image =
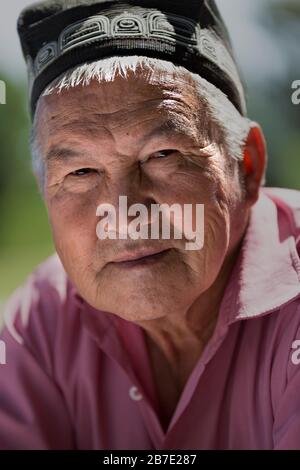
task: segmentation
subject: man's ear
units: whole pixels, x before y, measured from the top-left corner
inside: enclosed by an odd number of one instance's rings
[[[251,122],[251,127],[244,147],[243,160],[242,165],[244,177],[247,199],[250,205],[254,205],[258,198],[261,185],[265,183],[265,174],[267,162],[267,152],[265,139],[262,130],[258,124],[254,122]]]

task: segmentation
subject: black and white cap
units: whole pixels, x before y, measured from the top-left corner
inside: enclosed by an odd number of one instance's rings
[[[232,51],[229,35],[214,0],[48,0],[33,4],[22,11],[19,17],[17,26],[23,52],[28,68],[30,109],[33,118],[38,98],[46,87],[58,76],[77,65],[107,57],[135,55],[162,59],[184,67],[192,72],[197,73],[223,91],[240,113],[244,115],[246,111],[244,92]]]

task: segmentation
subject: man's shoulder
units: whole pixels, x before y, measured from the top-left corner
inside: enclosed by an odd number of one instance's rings
[[[48,292],[56,292],[59,298],[63,301],[67,294],[68,285],[70,282],[67,275],[57,254],[55,253],[39,264],[27,277],[23,283],[13,293],[7,303],[11,303],[14,298],[15,300],[19,299],[24,301],[28,301],[30,297],[36,297],[45,294]]]
[[[15,290],[6,302],[4,306],[4,325],[13,335],[17,339],[21,342],[21,337],[26,330],[30,330],[32,326],[37,327],[42,326],[47,329],[53,330],[60,312],[62,312],[64,305],[68,304],[70,299],[74,293],[74,289],[65,271],[57,254],[54,254],[37,266],[27,278],[24,283]]]

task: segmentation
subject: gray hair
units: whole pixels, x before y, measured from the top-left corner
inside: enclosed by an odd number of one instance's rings
[[[182,67],[167,61],[141,56],[130,56],[122,57],[116,56],[77,66],[58,77],[46,88],[41,96],[46,96],[54,93],[58,94],[65,90],[79,86],[88,86],[92,80],[96,80],[100,83],[113,81],[118,76],[128,78],[130,73],[136,74],[141,71],[150,83],[161,77],[171,76],[174,80],[188,78],[194,83],[200,102],[207,107],[211,123],[216,125],[218,129],[222,134],[223,147],[224,153],[236,160],[243,160],[243,147],[252,124],[250,120],[240,114],[224,93],[206,80]],[[39,99],[32,126],[30,140],[33,170],[37,177],[41,188],[43,188],[45,179],[43,158],[37,134],[37,128]]]

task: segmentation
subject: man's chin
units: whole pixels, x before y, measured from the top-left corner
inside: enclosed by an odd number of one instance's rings
[[[82,298],[95,309],[111,313],[129,321],[137,321],[158,319],[170,314],[174,313],[179,310],[184,310],[193,293],[190,288],[190,292],[186,292],[185,282],[178,282],[171,276],[163,278],[156,276],[148,271],[139,276],[138,279],[132,279],[131,276],[112,276],[111,273],[100,273],[88,282],[74,282]]]
[[[151,302],[147,302],[146,300],[141,298],[139,302],[128,302],[128,297],[126,301],[122,298],[118,299],[111,303],[96,302],[95,307],[99,310],[111,313],[125,320],[135,322],[151,320],[157,319],[162,317],[166,314],[166,310],[162,306],[159,301],[155,305]]]
[[[155,300],[153,297],[149,298],[144,296],[136,297],[135,299],[131,299],[129,295],[122,295],[121,292],[111,292],[112,299],[95,298],[83,297],[91,306],[97,310],[113,314],[125,320],[133,322],[139,322],[158,319],[161,318],[170,312],[174,312],[175,306],[166,303],[166,297],[160,299],[158,296]]]

